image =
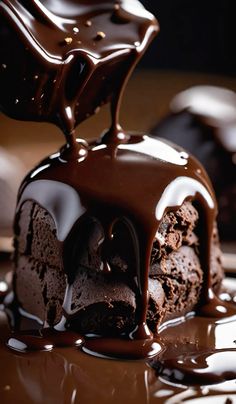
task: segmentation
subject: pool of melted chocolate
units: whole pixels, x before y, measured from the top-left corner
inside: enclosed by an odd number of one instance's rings
[[[166,348],[154,358],[143,360],[110,360],[105,358],[110,341],[104,341],[103,350],[97,346],[97,339],[95,344],[96,350],[95,356],[99,350],[103,359],[84,353],[91,350],[89,338],[82,351],[81,341],[78,335],[71,332],[57,339],[56,335],[49,330],[44,330],[44,338],[41,338],[41,331],[36,331],[37,323],[22,316],[21,321],[22,333],[27,337],[24,341],[25,346],[15,346],[15,350],[9,350],[6,345],[7,341],[15,344],[14,339],[18,338],[9,327],[9,322],[2,306],[0,313],[0,351],[1,357],[0,366],[1,378],[0,382],[1,400],[4,404],[15,402],[20,398],[22,403],[38,402],[43,403],[88,403],[96,401],[98,403],[118,403],[122,401],[132,403],[166,403],[193,402],[197,399],[220,403],[236,399],[235,377],[236,373],[234,356],[236,355],[235,344],[235,320],[230,319],[222,321],[197,316],[181,319],[176,323],[170,323],[160,329],[159,340]],[[1,261],[1,282],[9,283],[10,260],[3,257]],[[230,279],[231,289],[230,295],[233,305],[236,297],[236,280]],[[32,333],[36,338],[35,346],[36,350],[32,349]],[[47,352],[38,352],[39,346]],[[28,332],[33,325],[35,332]],[[38,338],[40,344],[36,346]]]

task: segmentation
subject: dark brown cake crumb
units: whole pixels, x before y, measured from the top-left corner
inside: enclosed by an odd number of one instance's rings
[[[95,251],[94,246],[102,231],[95,219],[91,218],[85,225],[83,248],[83,253],[76,257],[76,243],[83,243],[80,239],[73,239],[73,233],[71,243],[75,243],[73,259],[76,270],[74,275],[70,322],[71,326],[79,331],[109,334],[115,334],[131,330],[135,323],[137,290],[130,277],[130,266],[133,265],[132,246],[128,232],[122,223],[118,224],[114,230],[114,243],[110,250],[109,262],[112,269],[111,274],[105,274],[100,271],[101,265],[101,251]],[[165,214],[154,241],[150,265],[149,282],[149,306],[147,319],[150,330],[155,331],[159,325],[165,321],[193,310],[198,302],[203,280],[203,272],[199,257],[198,212],[191,202],[185,202],[178,211]],[[56,236],[56,230],[54,222],[48,212],[35,203],[28,201],[23,204],[16,224],[15,251],[15,291],[19,302],[25,310],[37,316],[49,325],[53,325],[60,321],[67,280],[63,264],[61,245]],[[211,274],[213,288],[217,290],[223,277],[217,228],[214,230]]]

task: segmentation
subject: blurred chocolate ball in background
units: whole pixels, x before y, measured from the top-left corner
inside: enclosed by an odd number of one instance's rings
[[[208,173],[215,189],[219,207],[219,212],[218,221],[221,239],[224,240],[236,240],[236,94],[226,89],[209,86],[197,86],[180,93],[174,97],[170,105],[170,113],[162,120],[157,125],[152,131],[153,136],[159,136],[176,143],[183,147],[201,161]]]

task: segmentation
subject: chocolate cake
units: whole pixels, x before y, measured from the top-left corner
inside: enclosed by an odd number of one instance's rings
[[[203,164],[209,175],[216,193],[219,209],[218,222],[221,240],[235,240],[236,236],[235,230],[236,222],[236,206],[235,202],[236,188],[236,172],[235,161],[236,143],[235,139],[236,125],[235,117],[236,109],[236,97],[235,93],[227,89],[209,86],[196,86],[185,91],[175,96],[170,105],[170,113],[150,132],[155,136],[160,136],[176,143],[183,147],[196,156],[199,160]]]
[[[101,252],[96,249],[97,240],[102,240],[102,229],[94,218],[88,218],[83,226],[80,234],[76,234],[69,242],[75,246],[71,246],[73,264],[76,268],[70,312],[70,325],[81,333],[112,334],[119,334],[130,331],[134,328],[137,306],[135,289],[130,283],[130,273],[132,269],[132,263],[135,258],[129,235],[121,221],[114,233],[115,240],[109,251],[109,264],[112,269],[110,273],[104,274],[101,270],[102,259]],[[199,302],[203,279],[203,270],[199,257],[199,253],[201,241],[198,228],[199,216],[197,211],[191,202],[184,202],[181,208],[174,212],[165,213],[153,243],[149,275],[149,304],[147,316],[147,322],[150,329],[155,333],[161,323],[194,310]],[[26,200],[21,207],[16,225],[17,233],[15,241],[16,250],[15,257],[16,272],[15,277],[15,290],[20,306],[27,312],[39,318],[41,322],[52,326],[58,323],[62,316],[62,309],[67,283],[65,274],[66,270],[63,264],[63,252],[56,235],[57,231],[54,221],[49,213],[36,202]],[[211,281],[214,291],[218,292],[222,277],[222,271],[217,233],[215,229],[212,247]],[[82,243],[82,251],[79,250]]]
[[[27,380],[25,391],[29,401],[35,394],[29,391],[37,374],[36,362],[31,363],[35,350],[53,351],[52,356],[45,354],[43,378],[55,376],[49,357],[57,362],[55,377],[60,379],[60,390],[66,391],[66,401],[78,403],[83,395],[76,394],[80,380],[86,386],[87,402],[94,402],[93,385],[97,401],[97,385],[81,367],[92,359],[92,368],[99,373],[98,382],[107,387],[107,378],[95,360],[84,353],[104,358],[129,359],[144,359],[129,365],[136,378],[140,371],[142,383],[136,382],[134,397],[139,397],[143,385],[145,394],[149,385],[154,385],[154,397],[165,396],[172,385],[181,391],[180,383],[202,385],[232,381],[236,375],[234,363],[227,360],[236,356],[236,351],[231,340],[221,347],[217,333],[220,329],[227,334],[235,320],[236,306],[221,299],[219,295],[223,276],[216,223],[217,207],[213,190],[208,177],[200,163],[179,146],[142,134],[125,132],[119,124],[119,109],[123,90],[129,75],[158,30],[158,23],[136,0],[100,1],[17,1],[4,0],[0,5],[2,53],[7,62],[2,61],[1,82],[4,90],[0,100],[1,110],[18,119],[55,122],[65,134],[66,143],[59,151],[45,159],[26,176],[19,190],[15,220],[15,242],[13,291],[4,298],[3,308],[9,317],[12,331],[7,338],[7,347],[17,351],[29,354],[26,367],[22,355],[16,356],[18,379]],[[105,102],[111,103],[111,125],[96,141],[89,143],[75,137],[74,127]],[[112,381],[107,392],[102,386],[102,402],[111,401],[115,394]],[[113,364],[105,368],[120,381],[120,368]],[[22,85],[25,78],[39,80],[37,87]],[[15,76],[12,67],[18,57],[21,65]],[[79,367],[72,362],[76,349],[81,361]],[[162,383],[166,390],[158,392],[155,383]],[[15,55],[10,51],[19,40],[20,44]],[[38,402],[44,402],[37,388]],[[41,376],[42,356],[38,355]],[[54,389],[51,402],[58,396]],[[127,383],[122,383],[122,395]]]
[[[110,334],[137,333],[138,339],[150,338],[152,329],[155,333],[159,325],[168,319],[179,317],[195,309],[198,303],[214,299],[207,294],[218,290],[222,276],[219,247],[215,222],[216,210],[214,196],[208,178],[199,163],[181,149],[145,135],[127,134],[121,143],[110,143],[108,131],[108,141],[106,136],[96,143],[84,146],[85,157],[75,158],[73,148],[66,146],[58,153],[48,157],[25,178],[19,193],[15,229],[15,268],[14,291],[19,305],[24,311],[38,318],[45,325],[74,329],[83,333]],[[204,279],[204,284],[200,300],[201,285]],[[197,204],[197,210],[192,204]]]

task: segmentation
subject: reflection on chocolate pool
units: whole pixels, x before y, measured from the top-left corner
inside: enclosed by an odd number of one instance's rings
[[[111,360],[96,358],[81,352],[75,348],[58,348],[50,352],[44,352],[21,354],[15,353],[7,349],[3,343],[9,334],[9,328],[5,313],[0,313],[0,329],[1,339],[0,348],[1,360],[0,364],[1,380],[0,384],[2,399],[5,404],[17,402],[17,398],[21,396],[21,402],[28,403],[32,402],[45,403],[63,403],[74,404],[95,402],[103,404],[110,403],[112,397],[112,403],[128,402],[138,404],[156,404],[165,402],[171,404],[182,402],[195,402],[194,399],[214,396],[214,402],[224,402],[226,396],[235,400],[236,394],[235,379],[215,384],[197,384],[193,381],[188,387],[183,383],[155,373],[155,360],[152,360],[151,364],[144,361],[131,361]],[[213,347],[218,350],[234,348],[235,328],[235,322],[217,323],[212,320],[197,317],[189,319],[185,322],[174,327],[169,327],[161,332],[161,338],[165,338],[167,344],[161,360],[171,358],[173,354],[181,356],[181,351],[190,352],[194,349],[200,352],[203,347]]]

